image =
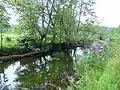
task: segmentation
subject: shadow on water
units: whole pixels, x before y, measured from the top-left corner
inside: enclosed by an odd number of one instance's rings
[[[75,67],[74,60],[78,52],[78,55],[82,55],[83,53],[81,49],[79,48],[80,51],[76,50],[76,52],[72,51],[74,50],[69,50],[60,52],[56,52],[50,55],[45,56],[41,57],[38,56],[25,58],[16,62],[8,62],[0,63],[0,90],[15,90],[13,89],[22,90],[26,90],[24,89],[33,90],[58,90],[58,88],[62,88],[62,90],[66,90],[66,88],[69,84],[68,79],[73,79],[75,76]]]

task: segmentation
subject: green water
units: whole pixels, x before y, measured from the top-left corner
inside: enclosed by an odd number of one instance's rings
[[[0,90],[2,89],[3,90],[58,90],[58,88],[61,88],[62,90],[66,90],[66,89],[69,84],[68,79],[74,79],[75,69],[74,58],[72,54],[72,50],[68,50],[70,51],[58,52],[56,52],[50,55],[45,56],[43,57],[35,56],[22,59],[21,59],[17,61],[12,61],[8,62],[0,63]]]

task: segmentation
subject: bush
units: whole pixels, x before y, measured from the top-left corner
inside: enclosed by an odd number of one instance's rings
[[[27,36],[23,36],[22,38],[18,39],[18,44],[20,48],[28,52],[35,50],[36,48],[40,48],[41,46],[41,45],[38,39],[37,39],[33,37]]]
[[[11,42],[12,41],[11,37],[7,37],[4,39],[8,42]]]
[[[1,49],[0,52],[0,56],[4,56],[11,55],[20,54],[25,53],[18,47],[3,47],[1,52]]]

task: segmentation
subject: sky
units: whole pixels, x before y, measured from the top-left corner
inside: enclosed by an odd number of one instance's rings
[[[119,11],[120,7],[120,0],[95,0],[96,4],[95,7],[96,15],[100,18],[98,19],[100,23],[100,25],[104,26],[113,27],[118,27],[116,26],[120,25],[120,9]],[[12,20],[11,18],[10,23],[12,24],[16,24],[18,23],[14,21],[16,21],[16,17],[12,10],[8,9],[8,13],[11,13]]]
[[[101,25],[105,26],[114,27],[118,27],[116,26],[120,25],[120,0],[95,0],[96,2],[95,8],[96,14],[99,18]]]

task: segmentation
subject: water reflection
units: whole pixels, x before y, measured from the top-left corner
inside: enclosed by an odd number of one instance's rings
[[[31,57],[23,59],[17,62],[15,62],[11,64],[10,62],[2,63],[0,65],[0,90],[1,90],[1,87],[4,90],[15,90],[13,89],[22,90],[26,89],[35,90],[56,90],[61,87],[63,89],[61,90],[66,90],[67,85],[69,84],[68,79],[70,79],[74,78],[75,68],[74,62],[73,59],[72,50],[67,50],[69,51],[60,52],[56,52],[50,55],[42,57],[37,56],[35,57]]]
[[[73,51],[72,49],[72,54],[73,60],[77,60],[83,57],[84,53],[84,52],[81,47],[79,47],[75,48]]]
[[[11,64],[11,62],[3,62],[5,63],[1,63],[0,66],[0,90],[4,90],[2,89],[7,90],[8,90],[8,86],[10,90],[10,88],[15,88],[15,84],[14,80],[17,76],[13,73],[15,72],[17,67],[19,66],[19,62],[14,62],[16,63]]]

